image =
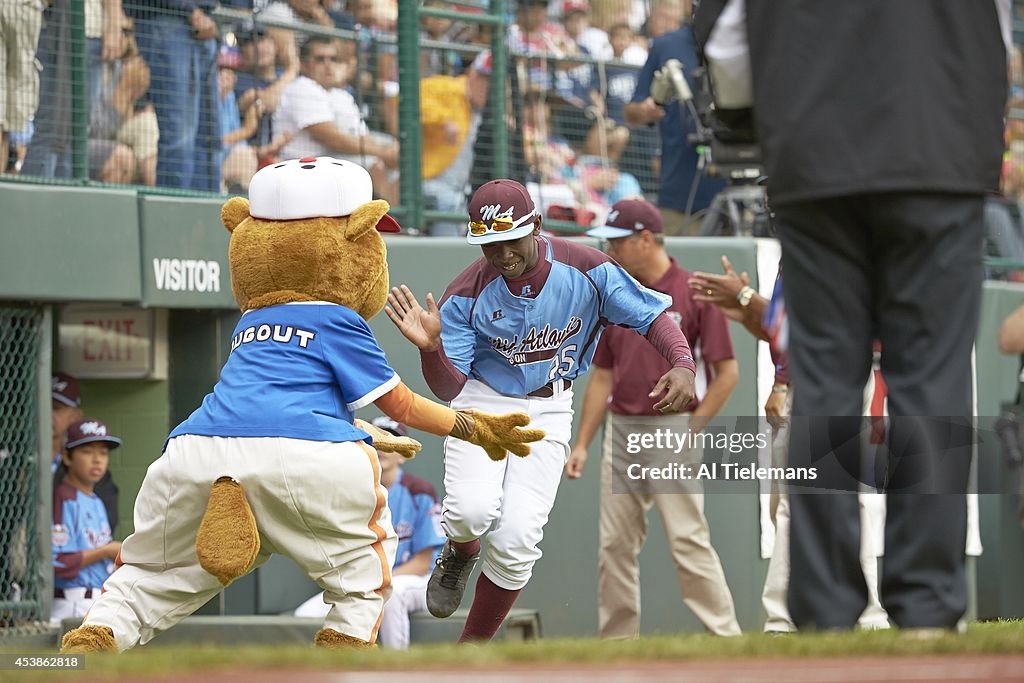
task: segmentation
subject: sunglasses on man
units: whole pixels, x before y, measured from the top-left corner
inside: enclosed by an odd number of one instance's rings
[[[535,218],[535,213],[530,213],[515,221],[510,217],[498,217],[489,222],[483,221],[470,221],[468,225],[470,233],[475,236],[483,235],[490,232],[501,233],[517,228]]]

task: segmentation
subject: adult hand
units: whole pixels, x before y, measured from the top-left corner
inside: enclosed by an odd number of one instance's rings
[[[654,404],[654,408],[661,414],[668,414],[681,412],[691,403],[696,394],[694,384],[695,376],[693,372],[685,368],[673,368],[661,377],[649,395],[650,398],[656,398],[663,394],[665,395]]]
[[[218,25],[204,11],[199,8],[195,8],[190,16],[189,22],[193,30],[193,35],[196,40],[206,40],[218,37]]]
[[[125,49],[125,37],[122,31],[122,27],[127,25],[125,17],[121,14],[107,17],[104,25],[101,42],[101,60],[110,62],[121,58]]]
[[[657,104],[652,97],[647,97],[644,101],[640,103],[640,117],[648,124],[658,123],[665,115],[665,109]]]
[[[588,456],[588,452],[586,448],[575,446],[572,450],[568,461],[565,466],[565,472],[568,478],[573,479],[578,479],[582,476]]]
[[[441,316],[432,294],[428,293],[426,298],[427,308],[423,308],[407,286],[403,284],[399,287],[393,287],[388,296],[388,304],[384,310],[393,323],[406,338],[423,351],[434,351],[439,347],[441,340]]]
[[[738,276],[727,258],[724,254],[721,258],[724,275],[699,272],[693,273],[688,283],[689,288],[694,292],[693,297],[694,301],[711,303],[719,307],[726,316],[734,320],[741,321],[743,317],[742,307],[736,297],[742,289],[750,283],[749,275],[745,272]]]
[[[786,412],[786,401],[788,394],[785,392],[778,392],[773,390],[770,394],[764,406],[768,422],[775,430],[784,427],[788,419]]]

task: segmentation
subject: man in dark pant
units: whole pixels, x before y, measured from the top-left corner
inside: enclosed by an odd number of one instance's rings
[[[998,1],[964,3],[959,0],[745,0],[755,116],[783,251],[784,295],[790,322],[791,379],[795,388],[789,465],[819,465],[817,489],[791,487],[791,576],[789,603],[793,620],[802,628],[853,628],[868,598],[858,559],[860,533],[856,493],[860,471],[861,393],[871,367],[873,339],[882,341],[881,371],[889,389],[888,498],[882,601],[896,625],[906,628],[954,628],[967,607],[964,561],[971,402],[971,354],[980,306],[983,195],[998,186],[1007,77]]]
[[[881,585],[882,599],[894,622],[903,627],[954,626],[967,607],[964,561],[966,529],[966,488],[971,446],[953,427],[968,425],[971,413],[971,355],[980,302],[983,197],[970,195],[890,193],[864,195],[780,205],[775,214],[782,242],[785,297],[790,314],[791,376],[795,387],[793,415],[806,416],[794,424],[789,464],[825,467],[819,484],[830,492],[792,491],[792,582],[789,601],[794,623],[822,628],[852,627],[863,610],[868,598],[859,562],[860,532],[855,484],[860,471],[859,435],[864,425],[856,416],[862,407],[864,379],[870,371],[874,336],[882,342],[882,369],[889,391],[889,448],[892,458],[889,469],[885,550]],[[828,453],[835,456],[834,468],[815,458]],[[940,416],[931,420],[904,416]]]

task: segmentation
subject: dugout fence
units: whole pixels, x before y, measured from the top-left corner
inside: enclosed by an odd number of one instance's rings
[[[53,581],[49,542],[51,493],[49,464],[50,406],[50,312],[46,306],[0,303],[0,639],[47,633]]]

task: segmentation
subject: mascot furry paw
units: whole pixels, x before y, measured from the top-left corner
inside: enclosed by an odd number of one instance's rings
[[[385,243],[379,233],[399,231],[384,201],[373,200],[369,173],[350,162],[320,156],[266,166],[251,179],[249,200],[233,197],[223,206],[220,218],[231,235],[229,257],[233,294],[243,314],[232,336],[230,354],[213,391],[193,414],[170,433],[161,457],[150,466],[135,503],[136,531],[121,546],[121,565],[109,578],[81,627],[65,635],[64,651],[122,650],[144,643],[200,607],[231,582],[278,552],[291,558],[322,586],[331,609],[314,641],[325,648],[373,646],[384,602],[388,598],[397,539],[391,524],[373,440],[410,458],[421,448],[418,442],[368,430],[352,414],[371,403],[396,421],[438,435],[451,435],[481,445],[493,459],[510,451],[523,456],[544,432],[525,429],[527,415],[490,416],[451,409],[411,392],[393,371],[366,322],[383,309],[389,288]]]

